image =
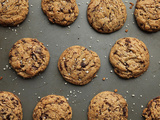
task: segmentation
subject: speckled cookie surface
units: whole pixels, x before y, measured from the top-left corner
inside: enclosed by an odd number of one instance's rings
[[[35,108],[33,112],[33,120],[71,120],[72,116],[72,110],[67,101],[63,96],[53,95],[50,95],[43,97],[38,103]]]
[[[150,32],[155,32],[160,30],[160,0],[137,0],[137,1],[134,14],[135,14],[135,17],[138,25],[142,30]]]
[[[116,41],[116,42],[112,48],[111,49],[109,58],[110,60],[110,62],[114,68],[115,73],[119,75],[120,77],[125,78],[134,78],[139,76],[145,72],[148,68],[149,64],[149,52],[145,44],[141,41],[135,38],[128,37],[126,38],[122,38]]]
[[[17,74],[25,78],[30,78],[45,70],[48,65],[50,57],[49,51],[46,48],[43,44],[44,43],[39,42],[37,39],[33,38],[22,38],[15,43],[10,51],[9,56],[9,62],[14,70],[18,73]]]
[[[22,110],[22,106],[20,101],[18,97],[12,93],[4,91],[0,91],[0,120],[22,120],[23,116]]]
[[[94,52],[82,46],[74,46],[67,48],[62,54],[59,59],[58,63],[58,67],[61,74],[65,80],[73,84],[78,85],[84,85],[90,82],[95,76],[100,67],[100,59],[98,55]]]
[[[42,0],[41,5],[44,12],[47,16],[50,22],[55,23],[60,25],[65,26],[69,25],[75,21],[78,16],[79,12],[78,5],[77,7],[76,0]]]
[[[111,33],[120,29],[124,24],[126,20],[127,15],[126,8],[122,0],[91,0],[88,6],[87,13],[88,20],[91,26],[97,31],[101,33]]]
[[[29,10],[27,9],[29,9],[28,0],[0,0],[0,24],[4,26],[15,26],[19,24],[24,21],[27,15]]]
[[[147,106],[148,107],[143,110],[143,114],[142,114],[145,119],[146,120],[159,120],[160,118],[160,96],[159,96],[155,98],[151,100],[150,100]]]
[[[102,92],[98,94],[92,99],[88,108],[88,120],[127,120],[128,116],[128,107],[127,103],[123,97],[119,94],[113,92],[107,91],[103,91],[105,92]]]

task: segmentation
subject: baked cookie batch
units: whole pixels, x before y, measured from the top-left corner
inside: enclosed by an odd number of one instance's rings
[[[109,57],[110,62],[113,67],[116,74],[120,77],[126,79],[135,78],[143,74],[148,69],[149,63],[149,51],[144,43],[136,38],[127,37],[117,40],[111,49]],[[67,48],[60,56],[58,62],[58,69],[64,79],[68,82],[77,85],[86,85],[95,77],[101,65],[100,59],[96,52],[89,50],[82,46],[77,45]],[[9,62],[12,67],[17,73],[19,75],[24,78],[32,78],[45,70],[49,64],[50,56],[49,52],[45,46],[35,38],[22,38],[14,44],[9,53]],[[87,16],[89,24],[98,32],[103,33],[111,33],[120,29],[125,23],[127,16],[126,8],[122,0],[91,0],[87,9]],[[119,94],[109,91],[103,91],[95,96],[91,101],[88,110],[88,120],[108,120],[108,118],[115,120],[128,120],[128,105],[125,99]],[[36,106],[33,112],[33,120],[72,120],[72,109],[65,98],[63,96],[55,95],[48,95],[41,99]],[[72,24],[77,19],[79,12],[79,10],[75,0],[41,0],[41,6],[43,11],[46,15],[50,22],[65,26]],[[134,14],[138,25],[143,30],[149,32],[155,32],[160,30],[160,0],[137,0]],[[28,0],[0,0],[0,24],[3,26],[15,26],[23,22],[27,16],[29,7]],[[12,93],[4,91],[0,91],[0,120],[22,120],[23,116],[21,101],[17,96]],[[143,115],[146,120],[156,120],[160,119],[160,97],[156,97],[149,102],[147,106],[143,111]]]

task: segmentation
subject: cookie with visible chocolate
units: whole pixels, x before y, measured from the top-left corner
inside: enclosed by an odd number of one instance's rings
[[[93,28],[97,31],[101,33],[111,33],[120,29],[124,24],[126,20],[127,16],[126,7],[122,1],[122,0],[91,0],[88,6],[87,13],[88,21]]]
[[[160,110],[159,112],[160,108],[160,96],[159,96],[155,98],[151,100],[150,100],[147,106],[148,107],[144,109],[143,112],[142,116],[146,119],[144,120],[159,120],[160,118]]]
[[[107,91],[103,91],[105,92],[102,92],[98,94],[92,99],[88,108],[88,120],[127,120],[128,116],[128,105],[125,99],[119,94],[113,92]]]
[[[79,11],[78,7],[76,3],[76,0],[42,0],[41,5],[43,11],[47,16],[50,22],[55,23],[60,25],[65,26],[72,24],[77,18],[79,13]]]
[[[135,38],[129,37],[125,37],[127,38],[122,38],[116,41],[116,42],[112,48],[111,49],[109,58],[110,60],[110,62],[114,68],[115,73],[121,77],[124,78],[135,78],[141,75],[142,74],[146,71],[147,71],[149,64],[149,52],[145,44],[141,41]]]
[[[135,5],[135,10],[134,14],[138,25],[142,30],[149,32],[155,32],[160,30],[160,0],[137,0],[136,7]]]
[[[50,57],[49,51],[47,49],[43,44],[44,43],[39,42],[37,39],[33,38],[23,38],[19,40],[13,45],[13,46],[9,53],[9,62],[14,70],[16,71],[18,75],[22,76],[24,78],[30,78],[36,75],[45,70],[48,65]]]
[[[57,95],[49,95],[44,97],[43,97],[38,103],[35,108],[33,112],[33,120],[45,120],[43,119],[50,120],[71,120],[72,116],[72,109],[65,98],[65,97]]]
[[[82,46],[78,46],[72,46],[66,49],[61,55],[58,62],[58,68],[61,74],[65,80],[73,84],[78,85],[84,85],[88,83],[94,78],[100,67],[100,65],[101,65],[99,56],[94,52]]]
[[[0,3],[0,24],[3,26],[15,26],[23,22],[26,18],[28,14],[29,9],[29,5],[28,0],[1,0]]]
[[[22,120],[23,116],[21,101],[20,100],[17,96],[10,92],[4,91],[0,91],[0,120]]]

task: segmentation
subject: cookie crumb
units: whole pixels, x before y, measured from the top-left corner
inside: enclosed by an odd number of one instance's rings
[[[134,5],[131,1],[130,3],[132,5],[128,8],[132,9]]]
[[[101,80],[105,81],[105,77]]]
[[[127,34],[128,30],[128,29],[126,29],[125,31]]]
[[[115,93],[119,91],[117,90],[116,88],[114,91]]]
[[[1,76],[0,79],[1,80],[4,78]]]

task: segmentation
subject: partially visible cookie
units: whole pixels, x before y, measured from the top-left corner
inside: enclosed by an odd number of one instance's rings
[[[116,42],[112,48],[111,49],[109,58],[110,60],[110,62],[114,68],[115,73],[121,77],[124,78],[134,78],[139,76],[145,72],[148,68],[149,64],[149,52],[145,44],[141,41],[135,38],[129,37],[125,37],[127,38],[122,38],[116,41]]]
[[[91,0],[88,6],[87,13],[88,20],[91,26],[97,31],[101,33],[111,33],[120,29],[124,24],[126,20],[127,16],[126,8],[122,0]]]
[[[69,25],[75,21],[78,16],[79,12],[78,5],[77,7],[76,0],[42,0],[41,5],[42,9],[47,16],[50,22],[55,23],[60,25],[65,26]]]
[[[144,109],[143,112],[142,116],[146,119],[144,120],[159,120],[160,118],[160,96],[159,96],[155,98],[151,100],[150,100],[147,106],[148,107]]]
[[[82,46],[73,46],[68,48],[67,48],[61,55],[58,62],[58,67],[61,74],[65,80],[73,84],[78,85],[84,85],[90,82],[95,76],[100,67],[100,59],[98,55],[94,52]]]
[[[9,53],[9,62],[14,70],[16,71],[18,75],[22,76],[24,78],[30,78],[45,70],[48,65],[50,57],[49,51],[47,49],[43,44],[44,43],[39,42],[37,39],[33,38],[23,38],[19,40],[13,45],[13,46]]]
[[[20,99],[15,95],[12,93],[5,91],[0,91],[0,120],[22,120],[23,116],[22,107]]]
[[[138,25],[142,30],[150,32],[155,32],[160,30],[160,0],[137,0],[136,7],[135,5],[135,10],[134,14]]]
[[[113,92],[107,91],[103,91],[105,92],[102,92],[98,94],[92,99],[88,108],[88,120],[127,120],[128,116],[128,105],[125,99],[119,94]]]
[[[29,5],[28,0],[0,0],[0,24],[3,26],[15,26],[21,23],[25,20],[29,10]]]
[[[33,120],[46,120],[44,119],[49,120],[71,120],[72,116],[72,110],[66,99],[62,96],[54,95],[49,95],[44,97],[38,102],[38,103],[35,108],[33,112]]]

